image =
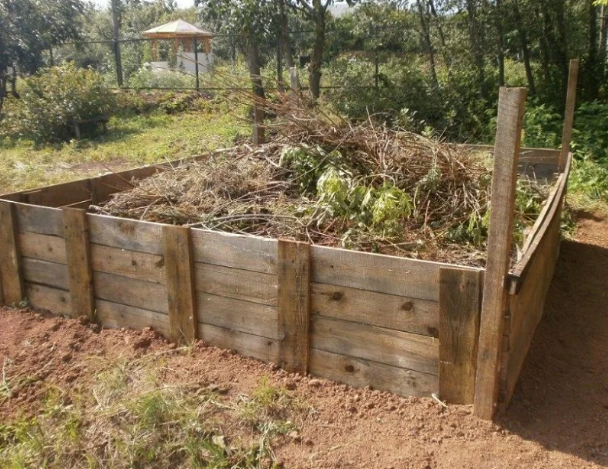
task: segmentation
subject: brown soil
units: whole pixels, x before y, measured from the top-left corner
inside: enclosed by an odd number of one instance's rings
[[[561,257],[547,303],[545,316],[537,332],[512,405],[494,424],[475,419],[468,406],[451,406],[445,410],[431,399],[402,398],[368,389],[353,389],[327,381],[293,376],[273,367],[198,343],[193,354],[169,353],[172,346],[151,331],[98,330],[93,326],[40,313],[0,310],[0,364],[11,358],[13,376],[21,374],[38,378],[33,384],[18,389],[10,399],[0,400],[0,422],[20,412],[37,413],[41,393],[48,384],[64,387],[86,386],[95,370],[91,356],[134,357],[152,353],[168,352],[167,367],[179,371],[172,379],[228,386],[231,394],[250,393],[266,374],[273,384],[286,386],[306,401],[314,410],[303,422],[297,439],[287,439],[274,450],[286,467],[305,468],[559,468],[608,467],[608,310],[606,280],[608,272],[608,223],[592,218],[582,220],[578,242],[563,242]]]

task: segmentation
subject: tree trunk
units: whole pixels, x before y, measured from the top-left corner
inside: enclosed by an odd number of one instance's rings
[[[438,91],[439,85],[438,78],[436,73],[436,69],[435,58],[433,47],[431,40],[428,19],[427,13],[423,5],[422,0],[417,0],[417,4],[418,8],[421,26],[421,32],[427,51],[429,55],[429,61],[431,74],[431,78],[434,86]]]
[[[504,37],[503,21],[504,17],[503,15],[502,0],[496,0],[495,8],[496,18],[496,24],[498,39],[498,55],[499,77],[499,86],[505,86],[505,63],[504,46],[505,42]]]
[[[286,69],[291,69],[294,65],[291,48],[291,45],[289,33],[289,19],[285,11],[285,7],[284,0],[280,0],[280,4],[279,5],[280,9],[281,23],[281,38],[280,38],[282,50],[282,55]]]
[[[540,10],[537,5],[535,10],[536,18],[539,24],[542,23],[543,25],[543,34],[540,35],[541,63],[542,68],[543,72],[543,76],[545,87],[549,87],[551,81],[550,68],[550,60],[549,45],[547,39],[547,32],[548,24],[545,17],[541,15]]]
[[[536,92],[533,74],[531,66],[531,62],[527,34],[522,19],[518,4],[515,1],[513,5],[514,11],[514,16],[521,47],[524,59],[524,63],[530,96],[536,94]]]
[[[261,61],[258,40],[254,37],[248,37],[248,49],[247,51],[249,72],[254,94],[261,99],[266,98],[261,75]]]
[[[452,59],[448,53],[446,43],[445,36],[441,22],[441,18],[438,16],[434,1],[435,0],[428,0],[428,6],[436,24],[441,46],[443,59],[448,70],[448,76],[451,76],[451,71]]]
[[[599,66],[598,55],[598,27],[597,8],[594,4],[594,0],[589,0],[589,40],[587,58],[585,65],[585,71],[583,75],[585,79],[584,87],[586,96],[584,97],[589,100],[594,100],[598,98],[601,84],[601,77],[602,73]]]
[[[314,12],[315,32],[311,61],[309,67],[309,72],[310,90],[313,98],[317,99],[320,95],[321,70],[325,45],[326,22],[325,15],[325,9],[319,0],[314,0],[313,3]]]
[[[481,98],[484,99],[485,95],[485,82],[484,59],[480,26],[477,16],[477,9],[476,0],[467,0],[466,4],[469,26],[469,35],[474,61],[477,69],[479,93]]]
[[[17,77],[18,79],[17,73],[17,69],[16,65],[13,65],[12,69],[12,73],[10,79],[11,89],[11,93],[14,98],[19,98],[19,95],[17,89]]]

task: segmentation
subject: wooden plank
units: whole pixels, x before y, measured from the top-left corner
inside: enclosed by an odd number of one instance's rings
[[[62,208],[67,208],[84,209],[88,209],[92,203],[91,199],[81,201],[77,202],[63,206]]]
[[[23,257],[22,259],[23,275],[25,281],[31,283],[57,288],[64,290],[69,290],[68,270],[66,265],[40,260]]]
[[[14,203],[0,200],[0,285],[2,288],[2,298],[4,303],[10,305],[17,305],[26,297],[22,274],[21,258],[18,235],[18,223]]]
[[[162,170],[162,165],[152,165],[124,171],[108,174],[90,179],[91,196],[94,206],[109,199],[111,195],[120,192],[133,188],[132,181],[144,179],[149,177]]]
[[[439,341],[434,338],[361,324],[320,317],[312,317],[311,348],[335,353],[426,373],[438,375]]]
[[[174,226],[164,225],[163,230],[163,240],[168,301],[170,330],[170,338],[177,343],[188,343],[197,338],[197,311],[194,284],[194,273],[190,234],[189,228],[181,226]]]
[[[312,349],[310,355],[310,374],[323,378],[344,383],[350,386],[357,387],[371,386],[375,389],[387,391],[403,396],[427,397],[434,393],[438,392],[438,377],[433,375],[374,362],[319,350]]]
[[[64,234],[63,223],[63,217],[61,209],[21,204],[16,204],[16,210],[18,222],[19,232],[24,233],[33,233],[56,236],[63,238]]]
[[[447,264],[360,252],[317,246],[311,248],[313,266],[312,271],[312,278],[313,282],[354,288],[381,293],[433,301],[439,301],[439,269]]]
[[[47,310],[57,314],[69,315],[71,312],[70,295],[68,291],[63,290],[40,285],[31,284],[27,283],[26,287],[29,304],[35,308]]]
[[[279,281],[277,310],[279,330],[283,338],[280,343],[280,358],[279,365],[287,371],[300,373],[305,375],[308,371],[309,351],[310,303],[310,244],[283,240],[279,240],[278,247],[278,277]]]
[[[90,198],[90,189],[88,179],[84,179],[43,187],[28,196],[26,201],[31,204],[42,205],[48,207],[62,207],[85,200]]]
[[[509,269],[513,232],[514,205],[517,169],[526,96],[526,88],[507,88],[500,88],[496,144],[492,185],[491,210],[487,250],[490,254],[487,261],[483,293],[474,405],[474,412],[476,416],[486,419],[493,419],[498,396],[499,368],[501,356],[504,322],[508,296],[507,274]]]
[[[167,315],[124,305],[96,299],[96,315],[97,321],[105,327],[112,328],[120,328],[124,327],[128,328],[141,329],[146,327],[150,327],[168,337],[169,335],[169,320]]]
[[[22,256],[52,262],[63,264],[67,264],[65,239],[54,236],[42,235],[34,233],[21,233],[19,236],[19,242]]]
[[[442,268],[440,272],[440,283],[439,370],[439,391],[441,399],[452,404],[472,404],[474,400],[477,351],[481,302],[481,287],[482,277],[481,272],[475,272],[454,268]]]
[[[366,324],[429,336],[438,337],[439,332],[439,303],[430,301],[372,292],[352,288],[313,283],[311,287],[311,314]]]
[[[226,233],[221,233],[198,229],[192,229],[192,235],[195,262],[217,265],[250,271],[272,274],[277,274],[277,241],[258,237],[237,235]]]
[[[576,102],[576,96],[578,80],[580,61],[579,59],[573,59],[570,61],[569,76],[567,90],[565,114],[562,136],[562,143],[558,167],[559,172],[564,171],[570,150]]]
[[[100,272],[93,272],[95,298],[164,314],[168,314],[168,309],[167,292],[165,287],[157,284],[152,283]]]
[[[157,255],[163,255],[163,249],[162,224],[139,221],[106,216],[89,214],[88,219],[90,230],[90,238],[92,243],[111,247]]]
[[[71,295],[72,317],[85,317],[93,321],[95,308],[89,237],[89,232],[86,211],[80,209],[64,208],[63,212],[67,265],[69,284],[69,290]]]
[[[225,328],[269,338],[276,340],[280,339],[277,311],[276,307],[219,296],[206,293],[197,293],[197,317],[199,322]]]
[[[255,358],[265,362],[277,363],[279,358],[279,346],[277,341],[271,339],[214,326],[209,324],[199,324],[198,329],[199,337],[209,344],[220,348],[234,350],[242,355]]]
[[[236,299],[273,306],[277,304],[278,285],[277,276],[262,273],[243,270],[208,264],[195,263],[195,287],[196,291]]]
[[[107,273],[158,284],[165,285],[166,283],[164,256],[155,255],[122,249],[109,247],[96,244],[91,244],[91,255],[92,267],[94,271]]]

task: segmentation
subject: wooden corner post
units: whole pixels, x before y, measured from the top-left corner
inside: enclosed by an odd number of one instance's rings
[[[73,318],[85,317],[91,321],[95,320],[95,305],[92,268],[90,251],[89,232],[86,209],[62,208],[63,217],[69,287],[71,300],[71,313]]]
[[[170,334],[170,339],[179,344],[191,342],[197,338],[197,322],[193,259],[190,231],[189,227],[165,225],[163,229],[163,235],[165,266],[169,312]]]
[[[282,337],[280,344],[280,366],[288,371],[306,374],[308,370],[309,358],[310,301],[310,245],[306,243],[283,240],[278,241],[278,300],[277,304],[279,332]]]
[[[498,396],[499,369],[503,340],[504,322],[508,298],[508,286],[507,282],[511,253],[515,195],[523,116],[527,92],[525,88],[507,88],[500,88],[497,129],[495,144],[490,217],[487,247],[488,255],[483,290],[474,402],[474,415],[486,419],[493,419]]]
[[[18,239],[17,220],[14,204],[7,201],[0,201],[0,304],[16,305],[26,298],[21,265],[21,258]]]
[[[558,172],[564,172],[570,150],[575,108],[578,79],[580,63],[580,59],[571,59],[570,64],[565,113],[562,138],[562,145],[559,159],[558,168]]]

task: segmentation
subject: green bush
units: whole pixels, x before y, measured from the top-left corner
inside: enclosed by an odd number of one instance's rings
[[[4,113],[0,128],[3,133],[13,138],[21,138],[31,140],[37,143],[50,143],[70,140],[72,136],[71,125],[74,121],[109,115],[115,109],[115,99],[111,92],[103,83],[101,76],[92,70],[77,68],[74,64],[68,63],[47,70],[24,80],[20,98],[11,98],[5,103]]]

